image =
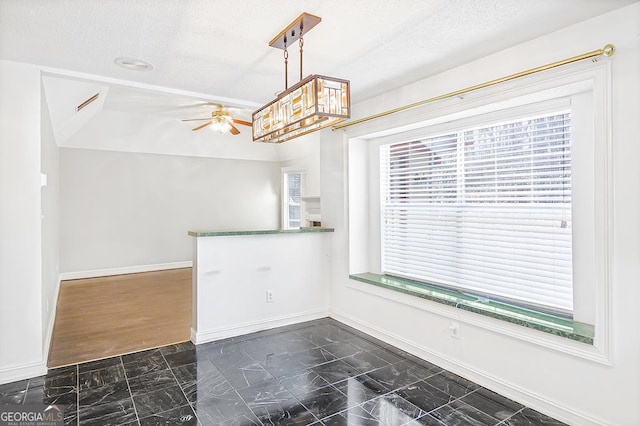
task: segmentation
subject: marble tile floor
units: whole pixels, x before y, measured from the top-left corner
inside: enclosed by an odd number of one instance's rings
[[[98,425],[315,425],[319,426],[350,425],[479,425],[519,426],[524,425],[563,425],[557,421],[434,365],[331,319],[322,319],[196,346],[189,342],[107,359],[50,370],[47,375],[0,386],[0,404],[43,403],[60,405],[65,411],[65,424]]]

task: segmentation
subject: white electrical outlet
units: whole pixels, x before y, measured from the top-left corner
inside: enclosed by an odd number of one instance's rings
[[[273,291],[271,290],[267,290],[266,293],[266,303],[272,303],[274,302],[274,298]]]
[[[452,322],[449,327],[449,335],[453,338],[459,339],[459,324],[454,322]]]

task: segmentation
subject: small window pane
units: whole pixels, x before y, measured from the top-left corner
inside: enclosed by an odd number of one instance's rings
[[[301,225],[301,205],[300,200],[301,194],[302,176],[301,172],[287,172],[284,174],[285,182],[285,198],[286,196],[285,205],[285,215],[286,215],[284,223],[286,228],[299,228]]]

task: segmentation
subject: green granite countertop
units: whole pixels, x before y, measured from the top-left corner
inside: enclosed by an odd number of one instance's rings
[[[392,276],[370,273],[350,274],[351,279],[404,293],[464,310],[545,332],[588,344],[593,345],[594,333],[594,326],[581,323],[568,318],[561,317],[533,310],[472,295],[456,290],[407,279]]]
[[[285,229],[263,230],[232,231],[206,231],[202,232],[198,231],[189,231],[188,235],[196,237],[206,237],[229,236],[255,235],[270,234],[288,234],[311,233],[315,233],[334,232],[334,228],[320,227],[305,227],[297,229]]]

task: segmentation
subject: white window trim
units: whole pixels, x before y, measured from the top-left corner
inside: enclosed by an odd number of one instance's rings
[[[594,174],[594,218],[596,226],[594,233],[595,281],[595,333],[593,346],[582,344],[571,340],[467,312],[386,289],[351,280],[349,287],[461,321],[599,363],[611,365],[612,353],[611,289],[612,209],[611,84],[609,60],[593,63],[583,62],[468,94],[463,103],[456,99],[450,99],[437,105],[432,104],[363,124],[353,131],[347,131],[349,166],[349,273],[379,272],[379,237],[371,237],[372,233],[380,230],[380,220],[369,213],[371,205],[379,205],[379,200],[370,200],[357,194],[377,194],[368,186],[379,181],[378,164],[372,156],[380,143],[392,141],[410,140],[418,135],[424,136],[424,127],[436,125],[460,118],[479,116],[484,113],[539,101],[547,101],[578,92],[580,87],[592,87],[594,109],[594,155],[596,159]]]
[[[290,173],[300,173],[301,177],[301,197],[305,195],[305,170],[298,167],[283,167],[281,170],[281,225],[282,229],[295,229],[290,227],[289,228],[288,206],[288,189],[286,183],[286,175]],[[304,212],[301,205],[301,228],[304,218]]]

